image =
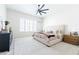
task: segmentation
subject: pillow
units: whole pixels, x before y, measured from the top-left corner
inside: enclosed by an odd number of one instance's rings
[[[60,39],[60,35],[57,34],[56,38],[57,36],[57,39]]]
[[[57,30],[56,33],[57,34],[60,32]]]
[[[46,33],[53,33],[53,31],[49,31]]]

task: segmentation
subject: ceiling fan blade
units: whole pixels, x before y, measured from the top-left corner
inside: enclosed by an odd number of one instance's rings
[[[47,13],[45,12],[40,12],[45,14]]]
[[[50,9],[44,9],[40,11],[46,11]]]
[[[40,11],[39,13],[41,15],[42,15]]]
[[[43,4],[40,9],[42,9],[45,5],[46,4]]]
[[[40,8],[40,4],[38,4],[38,10]]]
[[[39,3],[38,6],[39,7],[40,7]]]

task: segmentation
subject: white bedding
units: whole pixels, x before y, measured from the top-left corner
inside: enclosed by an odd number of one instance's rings
[[[74,55],[79,53],[79,47],[74,45],[69,44],[67,43],[61,42],[57,44],[52,46],[53,47],[48,47],[39,42],[35,40],[31,37],[28,37],[24,38],[19,38],[15,39],[14,53],[16,55],[67,55],[65,54],[70,55],[72,55],[70,54]]]

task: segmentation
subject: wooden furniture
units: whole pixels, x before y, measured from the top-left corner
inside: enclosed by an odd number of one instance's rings
[[[10,45],[10,33],[0,33],[0,52],[7,51],[9,51]]]
[[[64,40],[63,38],[64,42],[65,42],[76,45],[79,45],[79,36],[75,36],[69,35],[64,35]]]

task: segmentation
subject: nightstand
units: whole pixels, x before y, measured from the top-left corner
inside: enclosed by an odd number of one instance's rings
[[[79,45],[79,36],[75,36],[69,35],[64,35],[63,40],[64,42],[76,45]]]
[[[7,51],[9,51],[10,45],[10,33],[0,33],[0,52]]]

